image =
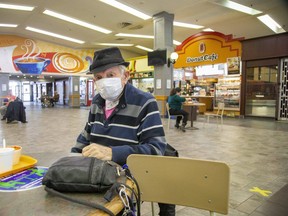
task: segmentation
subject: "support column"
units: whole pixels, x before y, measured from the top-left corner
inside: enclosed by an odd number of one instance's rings
[[[69,77],[69,101],[68,103],[70,107],[80,107],[80,85],[80,77]]]
[[[173,26],[174,14],[170,14],[164,11],[153,16],[154,26],[154,50],[161,49],[167,49],[167,64],[168,62],[168,58],[174,50],[173,45]],[[168,64],[161,66],[154,66],[154,87],[155,91],[154,94],[158,104],[161,116],[165,116],[165,107],[166,101],[170,93],[173,83],[173,65],[167,66]]]
[[[3,97],[8,95],[9,91],[9,74],[7,73],[0,72],[0,106],[2,106],[4,98]]]

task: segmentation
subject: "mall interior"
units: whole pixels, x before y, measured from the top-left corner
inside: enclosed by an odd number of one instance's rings
[[[157,101],[167,142],[177,149],[180,157],[207,161],[219,161],[228,165],[230,174],[228,209],[227,216],[288,216],[288,182],[288,65],[288,37],[287,28],[284,24],[280,33],[269,33],[246,38],[232,32],[208,31],[191,32],[177,45],[173,45],[173,31],[177,30],[173,23],[174,14],[161,10],[153,16],[152,29],[154,34],[150,50],[135,52],[129,48],[119,47],[125,60],[129,62],[130,83],[141,90],[152,94]],[[47,37],[7,30],[2,31],[0,22],[0,106],[4,105],[4,100],[10,91],[21,100],[25,109],[25,121],[0,121],[0,147],[5,144],[21,146],[23,155],[33,159],[33,166],[44,169],[50,167],[57,159],[69,155],[70,150],[75,144],[87,121],[92,100],[97,93],[92,75],[87,75],[95,51],[112,45],[98,47],[73,46],[61,39],[46,39]],[[7,176],[15,176],[15,172],[4,172],[0,172],[0,216],[51,215],[98,215],[93,208],[83,206],[48,194],[40,184],[27,189],[16,189],[15,179],[9,182],[9,189],[6,183]],[[188,98],[200,106],[183,107],[189,114],[188,128],[184,132],[175,128],[175,117],[168,118],[166,104],[171,88],[181,87],[181,97]],[[209,211],[193,207],[176,205],[176,216],[209,216]],[[207,122],[207,113],[217,114],[219,103],[224,103],[222,122],[217,118],[212,118]],[[17,18],[26,16],[27,11],[17,14],[1,6],[0,1],[0,13]],[[152,215],[150,202],[143,202],[141,206],[141,215],[146,216]],[[42,101],[46,98],[52,98],[55,94],[59,94],[59,100],[52,106],[45,105]],[[91,194],[76,195],[88,201],[100,201]],[[36,13],[45,8],[43,3],[38,5]],[[21,156],[19,164],[26,163]],[[177,58],[171,58],[173,53],[177,53]],[[155,211],[158,212],[158,205],[154,204]],[[174,188],[182,182],[175,182]],[[30,0],[29,5],[37,4]],[[20,166],[14,165],[12,171]],[[64,7],[61,2],[57,7]],[[72,5],[69,10],[73,14]],[[68,27],[72,33],[74,28]],[[104,11],[103,6],[98,7]],[[30,17],[26,22],[32,21]]]

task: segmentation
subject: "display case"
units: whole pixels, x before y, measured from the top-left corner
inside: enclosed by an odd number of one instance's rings
[[[136,72],[130,73],[130,78],[133,79],[137,79],[150,78],[154,78],[154,74],[153,71],[148,71],[150,72]]]
[[[226,77],[219,79],[215,89],[215,98],[214,109],[218,108],[217,107],[218,102],[224,102],[225,106],[225,110],[241,111],[240,110],[240,97],[241,77],[239,76],[234,76],[232,77]]]

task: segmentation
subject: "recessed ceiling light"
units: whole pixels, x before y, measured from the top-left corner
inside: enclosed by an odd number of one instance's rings
[[[0,3],[0,8],[7,9],[21,10],[28,11],[32,11],[34,8],[35,7],[27,6],[18,5],[6,4]]]
[[[113,43],[95,43],[95,45],[108,46],[132,46],[135,44],[127,44]]]
[[[144,20],[150,19],[152,17],[139,11],[135,9],[121,3],[114,0],[98,0],[100,1],[111,6],[121,10],[127,13],[129,13]]]
[[[49,10],[45,10],[43,13],[62,20],[76,24],[87,28],[101,32],[107,34],[109,34],[113,31],[108,30],[98,26],[94,25],[91,24],[80,20],[74,19],[76,18],[69,17],[65,15],[55,12]]]
[[[150,52],[151,52],[154,50],[143,46],[138,45],[134,46],[136,47],[143,50]]]
[[[249,14],[250,15],[256,15],[262,13],[262,11],[257,10],[250,7],[245,6],[235,2],[228,0],[216,0],[215,3],[222,6],[235,10],[245,13]]]
[[[279,24],[268,15],[267,14],[262,16],[257,17],[259,20],[273,31],[276,33],[281,33],[286,32]]]
[[[154,39],[154,36],[148,35],[133,34],[119,33],[114,36],[117,36],[132,37],[141,38],[145,38]]]
[[[81,44],[83,44],[86,42],[81,40],[80,40],[65,36],[54,33],[39,29],[31,27],[29,27],[29,26],[24,29],[35,32],[42,34],[47,35],[54,37],[55,37],[69,41]]]
[[[15,24],[8,24],[0,23],[0,27],[16,27],[19,25]]]
[[[174,21],[173,24],[175,26],[188,28],[197,29],[204,28],[204,26],[203,26],[192,24],[185,23],[179,22]]]

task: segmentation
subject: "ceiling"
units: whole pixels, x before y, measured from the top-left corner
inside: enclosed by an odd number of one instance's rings
[[[147,39],[120,37],[115,36],[116,33],[122,33],[154,35],[153,29],[153,18],[145,21],[141,19],[96,0],[21,0],[0,0],[0,3],[15,4],[37,7],[32,12],[4,9],[0,9],[0,23],[5,23],[18,24],[18,28],[0,28],[0,34],[10,34],[37,39],[77,49],[101,49],[105,47],[96,45],[94,43],[127,43],[144,46],[153,49],[153,39]],[[118,1],[130,6],[148,15],[152,16],[163,11],[174,14],[174,21],[200,25],[225,34],[232,34],[234,38],[244,37],[246,39],[276,34],[257,19],[257,15],[253,16],[224,7],[216,4],[217,0],[120,0]],[[235,0],[233,1],[253,8],[261,11],[265,14],[268,14],[282,26],[288,32],[288,1],[284,0]],[[105,34],[86,28],[43,14],[44,9],[47,9],[111,30],[112,34]],[[59,34],[86,41],[83,45],[32,32],[25,30],[26,26],[37,28]],[[173,32],[174,40],[181,42],[192,35],[202,31],[180,27],[174,27]],[[129,57],[145,55],[148,53],[134,46],[130,47],[121,48],[131,54]]]

